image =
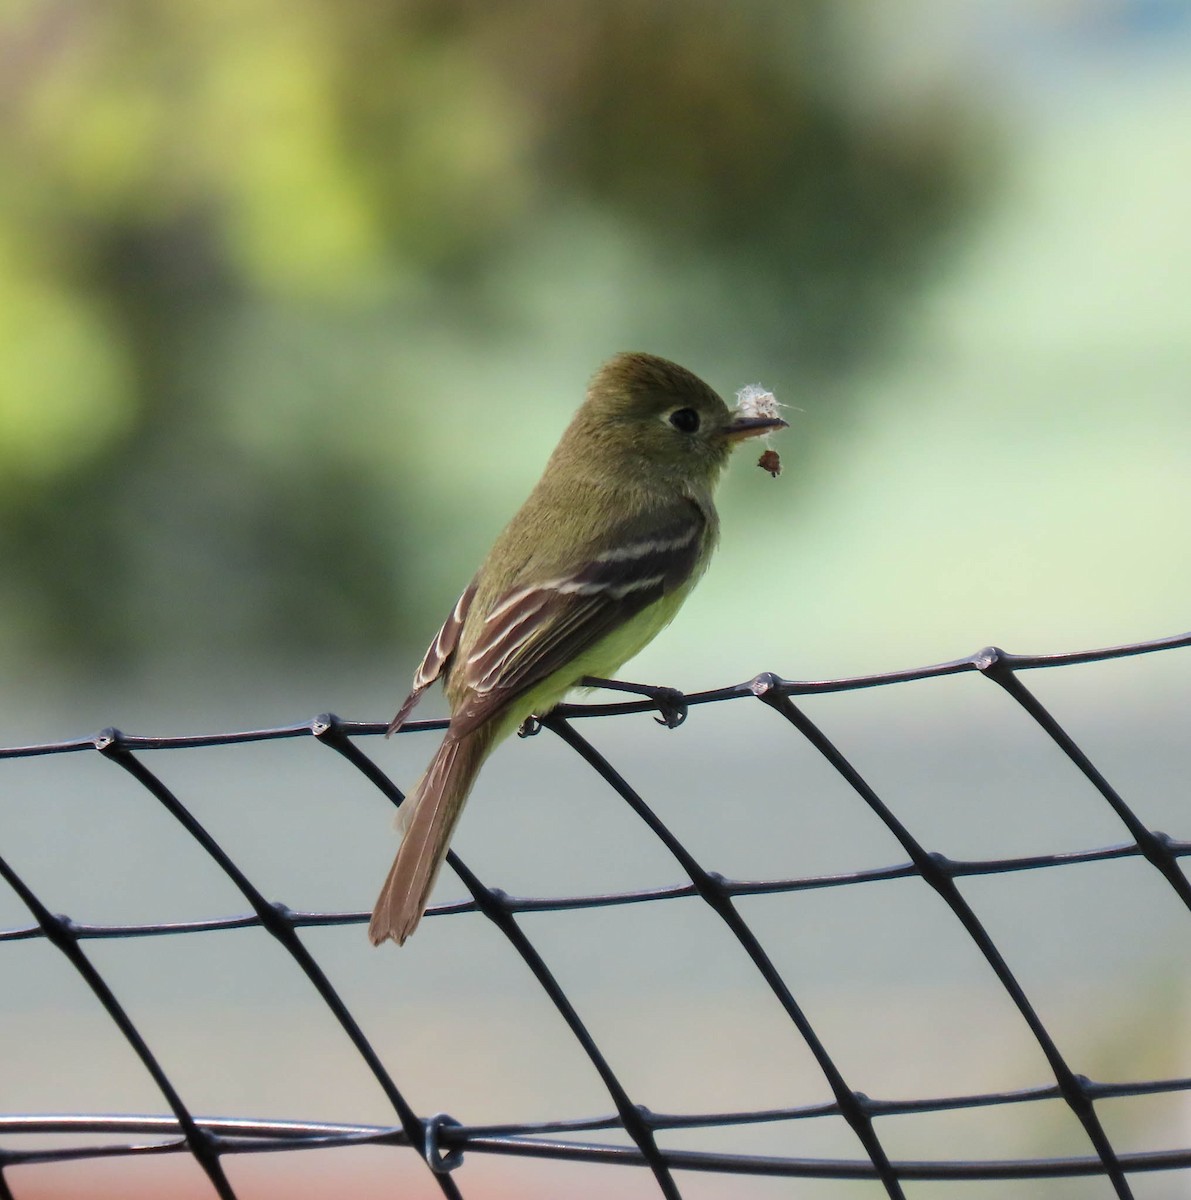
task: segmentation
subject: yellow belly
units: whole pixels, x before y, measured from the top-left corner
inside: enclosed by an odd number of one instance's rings
[[[513,702],[501,720],[500,736],[511,733],[532,715],[543,715],[551,710],[586,676],[609,678],[625,663],[642,650],[674,617],[697,579],[697,575],[685,585],[646,608],[592,647]]]

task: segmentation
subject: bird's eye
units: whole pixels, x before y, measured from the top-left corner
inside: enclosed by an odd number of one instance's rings
[[[694,433],[700,428],[700,415],[694,408],[680,408],[670,413],[668,419],[673,427],[683,433]]]

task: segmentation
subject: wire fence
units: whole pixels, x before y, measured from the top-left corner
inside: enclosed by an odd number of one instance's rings
[[[1020,678],[1021,673],[1191,647],[1191,634],[1083,653],[1024,657],[989,648],[961,660],[904,671],[816,682],[789,681],[767,673],[745,683],[680,698],[662,688],[655,700],[563,706],[541,721],[617,793],[674,858],[686,882],[614,894],[522,899],[486,884],[452,851],[448,861],[472,899],[433,907],[429,916],[475,911],[487,917],[524,961],[599,1075],[614,1112],[609,1115],[525,1124],[466,1125],[445,1114],[421,1115],[395,1080],[298,931],[305,927],[364,924],[367,912],[298,912],[269,900],[148,764],[149,752],[311,737],[343,758],[396,806],[404,795],[358,744],[385,731],[385,723],[357,723],[324,714],[309,723],[219,735],[145,738],[108,729],[93,737],[0,750],[0,761],[89,751],[127,773],[159,802],[240,891],[249,911],[200,921],[94,925],[56,914],[1,854],[0,874],[31,915],[31,923],[0,931],[0,965],[3,945],[42,938],[61,953],[89,988],[148,1072],[169,1112],[154,1116],[0,1114],[0,1136],[26,1143],[42,1134],[75,1143],[30,1149],[0,1147],[0,1200],[14,1198],[11,1167],[86,1159],[190,1154],[223,1200],[237,1196],[223,1167],[225,1155],[371,1144],[406,1148],[421,1157],[427,1177],[446,1198],[465,1195],[457,1169],[468,1152],[635,1166],[651,1171],[660,1196],[678,1200],[675,1172],[878,1181],[889,1198],[903,1197],[909,1181],[1035,1180],[1094,1176],[1107,1180],[1117,1197],[1129,1198],[1132,1173],[1191,1169],[1191,1148],[1126,1153],[1113,1147],[1096,1106],[1102,1100],[1191,1091],[1189,1077],[1098,1084],[1068,1062],[997,945],[956,884],[964,877],[1045,870],[1066,865],[1129,858],[1143,859],[1191,910],[1191,886],[1180,864],[1191,843],[1150,829]],[[1050,1066],[1051,1078],[1024,1090],[899,1100],[874,1099],[854,1089],[735,901],[741,897],[834,888],[909,877],[919,877],[951,911],[991,969]],[[828,1103],[780,1109],[684,1114],[657,1114],[635,1101],[549,966],[517,921],[518,914],[630,905],[680,897],[699,898],[727,926],[810,1051],[834,1099]],[[291,956],[354,1046],[391,1105],[396,1120],[385,1125],[197,1117],[85,947],[92,939],[172,937],[257,926],[266,930]],[[1120,844],[1031,856],[962,861],[927,849],[796,702],[800,696],[886,687],[960,673],[978,673],[994,683],[1031,717],[1108,805],[1129,834]],[[792,879],[730,880],[699,862],[609,761],[578,731],[581,720],[668,705],[705,705],[752,698],[771,707],[827,762],[900,845],[907,859],[883,868]],[[977,1161],[942,1158],[911,1162],[890,1157],[878,1126],[882,1118],[1048,1101],[1064,1102],[1083,1130],[1087,1153],[1073,1157]],[[841,1117],[862,1145],[866,1156],[848,1161],[662,1148],[657,1135],[666,1130],[702,1130]],[[622,1130],[631,1145],[600,1142],[600,1133]],[[439,728],[445,723],[421,721],[402,731]]]

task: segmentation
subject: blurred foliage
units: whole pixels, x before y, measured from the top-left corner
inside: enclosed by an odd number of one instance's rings
[[[112,668],[185,644],[200,654],[362,652],[396,639],[414,612],[418,639],[428,628],[410,551],[426,513],[425,471],[415,470],[426,424],[407,396],[423,385],[408,352],[430,328],[444,347],[478,356],[529,273],[568,304],[587,229],[621,229],[670,324],[694,344],[728,330],[772,376],[829,376],[855,363],[893,329],[906,292],[966,197],[962,125],[942,107],[895,118],[849,99],[847,47],[825,2],[516,1],[234,0],[10,0],[0,17],[0,636],[28,653]],[[582,370],[593,369],[612,345],[595,348]],[[541,246],[575,246],[573,262]]]

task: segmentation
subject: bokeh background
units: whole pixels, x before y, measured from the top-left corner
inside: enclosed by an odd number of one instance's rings
[[[618,349],[643,348],[683,361],[724,393],[761,381],[794,409],[777,482],[741,455],[723,489],[724,546],[681,620],[624,673],[693,690],[772,671],[812,679],[957,657],[990,642],[1026,652],[1078,649],[1181,632],[1189,623],[1191,482],[1191,8],[1177,0],[859,0],[477,2],[318,0],[8,0],[0,30],[0,743],[42,742],[114,725],[143,734],[273,725],[333,710],[348,718],[388,719],[424,646],[493,537],[529,488],[598,363]],[[992,981],[917,890],[892,887],[879,904],[798,897],[756,913],[864,1090],[890,1096],[1047,1082]],[[527,919],[645,1103],[661,1110],[797,1103],[823,1090],[769,1001],[700,912]],[[474,1122],[602,1112],[609,1107],[520,969],[477,917],[433,920],[403,952],[370,954],[358,927],[312,934],[415,1104]],[[385,1121],[384,1105],[293,974],[251,933],[94,947],[199,1112]],[[818,701],[814,710],[926,842],[975,857],[1113,843],[1124,835],[1042,740],[978,679]],[[1188,1072],[1186,918],[1135,863],[974,884],[985,915],[1047,1002],[1079,1069],[1119,1079]],[[600,744],[724,872],[783,875],[898,860],[768,715],[736,705],[664,736],[642,718],[603,723]],[[111,768],[79,757],[0,768],[0,849],[54,908],[96,922],[240,912],[244,904]],[[154,762],[267,890],[296,908],[369,906],[394,844],[381,804],[309,745],[290,743]],[[544,736],[492,761],[458,845],[482,877],[516,892],[601,890],[674,880],[674,865]],[[159,1111],[162,1103],[48,946],[4,946],[2,1111]],[[1038,688],[1153,826],[1186,837],[1187,652],[1050,675]],[[986,1157],[1086,1152],[1064,1115],[1029,1109],[939,1126],[898,1119],[896,1153]],[[249,1195],[391,1194],[393,1156],[342,1153],[235,1165]],[[490,1197],[653,1195],[647,1176],[470,1158],[461,1182]],[[17,1196],[156,1194],[161,1167],[110,1165],[12,1172]],[[1191,1118],[1176,1099],[1117,1105],[1112,1131],[1128,1149],[1187,1145]],[[845,1133],[818,1127],[744,1134],[733,1144],[774,1153],[857,1153]],[[422,734],[367,748],[407,787],[434,745]],[[1085,1181],[968,1189],[963,1195],[1109,1196]],[[787,1195],[773,1182],[684,1180],[692,1196]],[[1185,1179],[1138,1177],[1138,1196],[1181,1196]],[[806,1184],[805,1196],[876,1195],[870,1186]],[[15,897],[3,895],[0,925],[28,922]],[[204,1188],[179,1167],[173,1195]]]

